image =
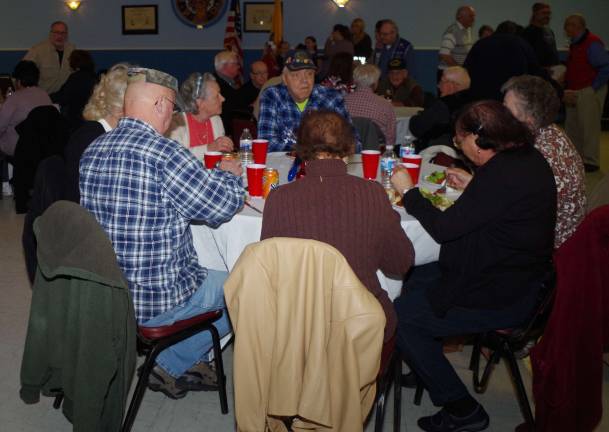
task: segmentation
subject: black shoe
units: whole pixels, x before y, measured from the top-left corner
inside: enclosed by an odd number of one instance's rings
[[[584,163],[585,172],[587,173],[591,173],[595,172],[599,170],[599,166]]]
[[[478,404],[473,413],[465,417],[456,417],[450,414],[443,408],[434,415],[420,418],[417,423],[422,430],[429,432],[473,432],[485,430],[489,424],[489,418],[482,406]]]
[[[186,396],[187,390],[180,388],[176,385],[176,379],[174,378],[157,365],[155,365],[150,374],[148,384],[149,389],[156,392],[161,392],[171,399],[180,399]]]
[[[217,376],[215,370],[210,363],[202,362],[196,364],[185,372],[185,373],[175,381],[178,388],[188,391],[208,391],[217,390],[218,388]]]

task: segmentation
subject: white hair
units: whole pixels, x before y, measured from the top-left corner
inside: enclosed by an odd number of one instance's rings
[[[222,69],[223,66],[228,63],[232,61],[237,61],[237,54],[232,51],[220,51],[215,57],[214,61],[214,65],[216,72],[217,72]]]
[[[360,88],[371,87],[378,83],[380,77],[381,71],[376,65],[372,64],[365,64],[363,65],[357,66],[353,72],[353,80],[357,87]]]

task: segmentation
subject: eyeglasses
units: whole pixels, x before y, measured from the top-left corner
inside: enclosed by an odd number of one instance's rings
[[[268,71],[262,71],[258,72],[251,72],[252,75],[257,75],[255,76],[264,75],[268,75]]]
[[[67,36],[68,34],[68,32],[66,31],[51,31],[51,33],[56,35]]]
[[[161,96],[161,98],[155,102],[155,106],[159,106],[158,105],[160,101],[165,100],[172,104],[172,110],[174,113],[179,112],[179,108],[177,106],[176,102],[173,100],[172,100],[165,96]]]

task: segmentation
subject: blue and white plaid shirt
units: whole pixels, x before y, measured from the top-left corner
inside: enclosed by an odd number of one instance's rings
[[[87,149],[80,160],[80,179],[81,205],[91,211],[108,234],[116,252],[119,264],[129,284],[138,322],[143,323],[163,312],[185,302],[207,277],[207,270],[199,265],[189,226],[190,220],[201,220],[214,227],[230,219],[243,206],[244,194],[241,178],[220,170],[208,170],[182,145],[159,134],[149,125],[137,119],[123,118],[114,130],[97,138]]]
[[[284,83],[267,88],[262,94],[260,104],[260,110],[258,126],[258,137],[269,141],[269,152],[292,150],[296,141],[296,131],[300,123],[302,115]],[[334,111],[346,118],[352,124],[351,117],[346,109],[342,95],[336,90],[315,85],[309,98],[304,111],[324,109]],[[356,150],[358,153],[362,147],[359,138],[354,129],[357,143]]]

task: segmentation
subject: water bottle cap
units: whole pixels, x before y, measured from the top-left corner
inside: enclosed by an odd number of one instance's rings
[[[386,145],[386,149],[389,150],[393,149],[395,147],[392,145]]]

